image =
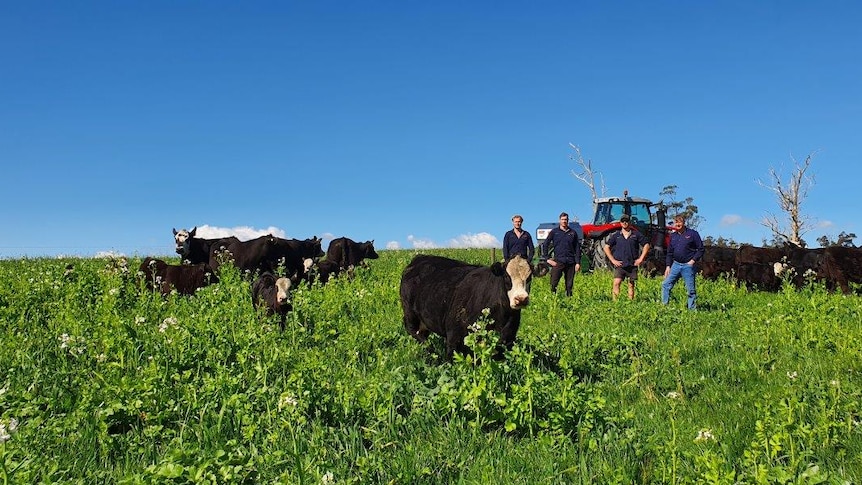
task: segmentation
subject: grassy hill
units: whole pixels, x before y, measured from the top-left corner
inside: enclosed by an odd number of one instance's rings
[[[547,277],[533,280],[531,306],[524,311],[518,342],[504,361],[490,359],[495,335],[482,332],[467,338],[477,357],[442,362],[443,340],[433,337],[428,346],[415,342],[402,328],[398,291],[401,272],[416,251],[385,251],[354,277],[296,291],[286,332],[278,332],[277,320],[254,313],[249,284],[232,268],[224,267],[219,284],[202,289],[194,297],[163,297],[144,291],[136,274],[140,259],[25,259],[0,261],[0,478],[5,483],[530,483],[862,483],[862,298],[830,294],[818,287],[770,293],[750,293],[727,282],[699,281],[699,312],[685,311],[684,286],[676,285],[670,307],[659,305],[660,279],[641,278],[636,301],[611,301],[611,273],[579,274],[573,298],[550,294]],[[490,250],[423,250],[480,264],[490,264]]]

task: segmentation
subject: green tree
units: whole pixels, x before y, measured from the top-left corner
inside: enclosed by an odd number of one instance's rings
[[[686,225],[696,230],[703,221],[703,217],[698,215],[698,207],[694,203],[693,197],[687,197],[681,200],[677,200],[677,191],[678,187],[675,185],[669,185],[664,187],[659,194],[662,199],[664,204],[667,208],[668,221],[677,215],[683,215],[686,219]]]

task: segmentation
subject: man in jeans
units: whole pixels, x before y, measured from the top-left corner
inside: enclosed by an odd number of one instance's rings
[[[698,232],[685,226],[685,217],[681,215],[675,215],[673,224],[674,230],[670,237],[666,255],[666,261],[665,278],[662,284],[662,304],[668,305],[670,296],[670,291],[679,279],[683,279],[688,295],[687,306],[689,310],[695,310],[697,297],[695,279],[696,271],[695,264],[704,256],[704,245]]]

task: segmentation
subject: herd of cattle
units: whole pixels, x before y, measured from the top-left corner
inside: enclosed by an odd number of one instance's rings
[[[268,235],[244,242],[234,237],[213,239],[197,238],[195,229],[174,231],[177,252],[183,263],[175,266],[159,259],[145,258],[140,267],[150,290],[157,290],[166,295],[173,291],[182,294],[193,294],[197,289],[218,282],[218,268],[224,264],[232,264],[245,274],[254,276],[251,286],[252,301],[256,308],[263,308],[268,315],[279,314],[282,331],[287,313],[291,311],[290,290],[303,281],[309,285],[319,280],[323,285],[332,277],[342,272],[350,272],[366,260],[379,258],[371,241],[359,243],[345,237],[332,240],[325,254],[318,237],[304,240],[286,239]],[[541,269],[520,257],[486,266],[475,265],[439,256],[417,255],[402,272],[400,294],[404,329],[418,341],[423,343],[432,332],[444,337],[448,359],[456,352],[468,352],[463,339],[484,317],[487,327],[500,333],[502,346],[512,347],[520,324],[520,311],[529,304],[529,288],[532,277],[542,275]],[[707,246],[699,270],[704,279],[731,278],[751,289],[777,291],[786,281],[799,288],[812,281],[822,283],[831,291],[839,289],[846,294],[859,289],[862,282],[862,248],[835,246],[817,249],[790,247],[756,247],[747,245],[736,248]],[[649,274],[661,273],[662,268],[645,268]]]
[[[781,247],[758,247],[746,245],[736,248],[706,246],[703,258],[699,264],[701,277],[708,279],[729,278],[748,288],[769,291],[778,291],[785,280],[798,289],[810,282],[822,283],[829,291],[841,290],[845,295],[853,292],[852,284],[862,284],[862,248],[834,246],[824,248],[810,249],[793,246]]]
[[[286,315],[291,309],[290,290],[301,282],[312,283],[319,281],[324,284],[341,272],[350,272],[366,259],[375,259],[379,257],[374,249],[373,241],[359,243],[345,237],[337,238],[331,241],[326,253],[322,251],[321,239],[316,237],[303,240],[279,238],[270,234],[246,241],[231,237],[208,239],[196,237],[196,227],[191,230],[173,230],[177,254],[181,256],[182,264],[176,265],[154,258],[145,258],[139,267],[147,286],[151,291],[158,289],[164,296],[175,290],[178,294],[191,295],[200,288],[218,282],[218,270],[222,264],[234,264],[242,273],[256,276],[251,285],[252,301],[256,308],[264,307],[267,314],[279,314],[281,318],[280,327],[284,329]]]

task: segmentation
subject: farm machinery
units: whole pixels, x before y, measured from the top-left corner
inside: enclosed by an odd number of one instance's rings
[[[586,224],[570,223],[571,227],[577,231],[582,241],[582,253],[592,270],[603,268],[610,269],[610,264],[604,251],[606,238],[611,232],[621,229],[620,218],[625,214],[630,216],[633,229],[642,232],[650,242],[650,252],[647,264],[647,272],[654,268],[663,268],[667,236],[669,232],[666,222],[666,207],[660,202],[653,202],[648,199],[628,196],[628,191],[624,191],[623,197],[607,197],[594,199],[594,212],[591,222]],[[536,236],[538,244],[543,244],[550,229],[558,225],[554,223],[542,223],[537,227]]]

